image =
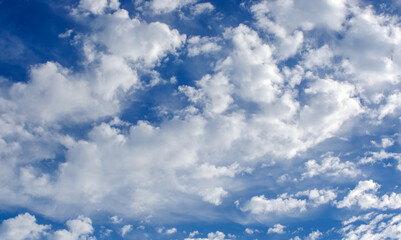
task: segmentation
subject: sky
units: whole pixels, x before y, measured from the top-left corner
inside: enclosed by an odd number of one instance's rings
[[[315,240],[320,239],[401,239],[401,1],[397,0],[214,0],[0,0],[0,240],[80,240],[153,239],[214,240],[269,239]]]

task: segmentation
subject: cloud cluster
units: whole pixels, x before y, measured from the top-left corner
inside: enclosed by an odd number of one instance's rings
[[[315,208],[321,205],[326,204],[335,199],[338,195],[332,190],[317,189],[308,190],[299,192],[295,194],[289,194],[285,193],[280,195],[276,198],[272,199],[267,199],[264,195],[260,196],[254,196],[240,209],[245,212],[249,212],[255,215],[267,216],[270,214],[277,214],[279,215],[284,214],[305,212],[309,208]]]
[[[277,0],[252,3],[249,9],[255,21],[228,27],[221,25],[222,32],[219,36],[187,35],[185,26],[179,30],[159,21],[146,21],[146,14],[165,15],[185,8],[193,15],[216,11],[212,3],[193,0],[170,0],[134,1],[140,12],[145,8],[143,15],[136,15],[122,8],[117,0],[81,0],[71,12],[71,17],[88,31],[70,30],[59,36],[70,41],[82,54],[78,68],[68,68],[52,61],[31,66],[27,81],[16,83],[1,78],[0,113],[0,201],[1,205],[24,207],[42,214],[64,220],[83,214],[90,216],[99,210],[127,218],[141,219],[150,216],[172,222],[171,216],[205,219],[216,217],[216,209],[223,209],[237,199],[249,199],[238,209],[245,215],[269,216],[299,213],[333,202],[336,208],[400,209],[401,195],[396,193],[377,195],[380,185],[371,180],[361,182],[340,201],[335,201],[339,192],[332,186],[266,197],[265,188],[250,192],[250,188],[259,184],[257,177],[254,184],[251,174],[263,172],[259,167],[275,161],[285,177],[296,161],[304,161],[301,154],[323,143],[328,139],[355,134],[351,127],[362,122],[364,127],[377,126],[388,120],[397,121],[401,105],[399,89],[401,69],[401,29],[396,17],[376,13],[372,8],[358,5],[357,1],[338,0]],[[181,81],[180,76],[170,76],[173,84],[165,88],[168,96],[180,102],[161,118],[144,120],[145,116],[135,116],[138,120],[127,122],[118,119],[135,111],[126,107],[133,105],[132,100],[143,95],[168,82],[161,78],[164,63],[182,65],[188,73],[195,67],[181,62],[185,59],[208,61],[209,70],[196,79]],[[358,165],[394,158],[401,164],[400,153],[385,152],[395,144],[391,139],[383,140],[381,152],[370,152],[357,163],[325,154],[319,162],[313,156],[299,165],[303,166],[302,180],[314,181],[318,175],[352,180],[364,174]],[[37,224],[33,216],[26,214],[2,222],[0,234],[4,239],[49,236],[55,239],[89,239],[94,231],[91,220],[83,216],[67,222],[67,229],[51,232],[50,226]],[[195,238],[195,233],[187,239],[226,239],[225,234],[218,231],[209,233],[208,238]],[[275,224],[268,233],[284,233],[285,225]],[[123,237],[133,229],[129,223],[119,230]],[[323,234],[316,230],[308,239],[317,239]],[[174,234],[178,231],[172,227],[163,233]],[[122,219],[113,216],[111,222],[120,223]],[[164,106],[151,106],[158,111]]]
[[[327,156],[323,158],[320,164],[315,160],[308,160],[305,164],[306,171],[302,174],[302,178],[311,178],[320,175],[324,175],[334,177],[355,177],[361,174],[361,170],[357,168],[355,163],[349,161],[341,162],[340,158],[331,156]]]
[[[93,240],[97,239],[91,235],[94,231],[91,219],[86,217],[80,216],[76,219],[68,220],[66,224],[69,230],[64,229],[55,231],[51,231],[51,225],[45,225],[37,224],[35,216],[30,215],[29,213],[25,213],[9,219],[3,221],[0,226],[0,235],[1,239],[8,240],[23,240],[28,239],[33,240],[38,239],[61,240]]]
[[[341,229],[344,239],[350,240],[357,239],[397,239],[401,237],[401,215],[393,214],[378,214],[373,212],[363,218],[364,223],[360,223],[356,224],[355,222],[345,224],[345,226]]]
[[[337,207],[342,208],[346,207],[349,208],[354,205],[358,205],[361,209],[373,209],[371,208],[384,210],[391,209],[401,209],[401,194],[396,194],[398,193],[393,192],[389,195],[385,194],[380,197],[377,196],[376,193],[380,187],[380,185],[371,180],[367,180],[365,181],[360,181],[356,187],[348,193],[348,195],[342,200],[337,203]]]

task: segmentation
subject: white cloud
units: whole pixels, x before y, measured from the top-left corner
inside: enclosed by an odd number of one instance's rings
[[[94,232],[94,230],[92,226],[92,222],[90,218],[82,216],[80,216],[76,219],[70,220],[68,220],[66,224],[68,228],[68,230],[62,229],[64,230],[59,230],[54,233],[52,237],[52,239],[57,240],[92,240],[96,239],[89,236]]]
[[[215,233],[211,232],[212,233],[208,233],[208,237],[206,238],[185,238],[185,240],[229,240],[225,238],[225,234],[223,232],[217,231]]]
[[[121,229],[121,236],[124,237],[125,237],[126,234],[132,231],[133,227],[132,225],[124,225]]]
[[[199,15],[205,13],[211,12],[216,8],[209,2],[205,2],[203,3],[199,3],[191,7],[191,11],[193,15]]]
[[[299,213],[304,212],[310,208],[315,208],[321,205],[326,204],[334,200],[337,196],[334,190],[316,189],[312,189],[298,192],[294,194],[290,194],[286,193],[280,195],[274,199],[267,199],[264,195],[260,196],[256,196],[252,197],[249,201],[245,203],[241,210],[245,212],[249,212],[256,215],[265,215],[267,216],[271,213],[276,214]],[[302,197],[307,197],[307,199],[303,199]]]
[[[217,187],[213,189],[207,189],[199,193],[202,197],[202,200],[206,202],[208,202],[217,206],[222,204],[222,199],[228,195],[228,191],[227,193],[222,187]]]
[[[355,177],[361,174],[360,170],[356,168],[356,164],[348,161],[344,162],[341,162],[340,158],[331,156],[330,155],[324,157],[320,164],[315,160],[308,160],[305,164],[306,171],[302,174],[302,178],[309,178],[320,175],[325,175],[335,177]]]
[[[304,239],[309,240],[316,240],[320,238],[322,237],[320,236],[324,235],[318,230],[312,232]]]
[[[150,3],[150,7],[154,13],[160,14],[164,13],[168,13],[181,8],[187,5],[193,4],[197,2],[197,0],[152,0]]]
[[[381,105],[380,106],[376,113],[378,116],[376,117],[380,120],[381,120],[387,116],[390,115],[396,115],[398,114],[401,107],[401,93],[397,92],[390,94],[386,99],[386,103]]]
[[[36,223],[36,218],[28,213],[20,214],[14,218],[11,218],[3,221],[0,226],[0,238],[4,240],[27,240],[42,239],[43,236],[47,235],[47,231],[50,229],[51,225],[41,225]]]
[[[192,231],[194,232],[190,232],[189,237],[191,238],[199,234],[199,231]]]
[[[0,226],[0,238],[6,240],[33,240],[37,239],[66,240],[94,240],[97,238],[91,235],[94,231],[91,219],[86,217],[80,216],[76,219],[68,220],[66,224],[69,230],[63,229],[52,232],[51,229],[51,225],[45,225],[37,224],[35,216],[26,213],[18,215],[14,218],[4,220]]]
[[[354,5],[351,9],[353,16],[347,23],[347,30],[344,34],[344,38],[340,41],[339,46],[335,49],[335,53],[349,60],[346,63],[348,69],[365,87],[367,91],[382,91],[385,83],[395,83],[400,81],[398,76],[401,72],[400,63],[401,58],[400,43],[401,29],[397,23],[396,18],[384,15],[375,14],[372,8],[360,8]]]
[[[279,197],[275,199],[266,199],[264,195],[260,196],[254,196],[240,209],[245,212],[249,212],[253,214],[260,214],[279,213],[301,212],[306,211],[307,204],[307,200],[302,200],[296,199],[289,197],[290,198],[284,197]]]
[[[270,13],[272,20],[289,31],[291,32],[297,29],[310,30],[316,27],[326,27],[335,30],[340,30],[342,24],[345,19],[347,9],[346,8],[346,0],[332,1],[334,0],[322,0],[324,1],[314,0],[310,1],[306,0],[295,1],[291,0],[281,1],[268,1],[264,0],[259,3],[252,6],[251,9],[258,21],[258,23],[261,27],[268,26],[268,22],[271,21],[268,17]]]
[[[254,232],[255,231],[249,228],[246,228],[245,231],[247,234],[252,235]]]
[[[387,152],[384,150],[379,151],[381,152],[369,152],[365,153],[366,156],[360,159],[358,163],[359,164],[363,164],[374,163],[385,160],[386,159],[394,159],[398,161],[397,169],[401,171],[401,154],[399,153],[395,153]]]
[[[189,38],[187,42],[188,44],[188,56],[192,57],[195,56],[202,54],[206,54],[215,52],[220,51],[222,47],[218,44],[219,39],[218,38],[208,37],[192,36],[194,37]]]
[[[60,38],[65,38],[70,37],[73,32],[73,30],[71,29],[66,30],[64,33],[61,33],[57,36]]]
[[[107,0],[81,0],[78,7],[83,10],[86,10],[91,12],[94,14],[102,14],[107,6]]]
[[[105,117],[114,117],[120,114],[126,97],[131,98],[135,89],[144,87],[140,74],[161,63],[167,54],[174,54],[185,43],[185,36],[162,22],[148,23],[117,7],[112,8],[99,1],[99,7],[88,5],[86,9],[95,13],[90,18],[83,15],[76,16],[87,23],[92,32],[85,34],[76,32],[76,44],[82,44],[87,58],[82,72],[74,72],[52,62],[32,67],[30,82],[12,85],[9,99],[1,99],[1,111],[5,115],[0,120],[1,149],[6,153],[13,152],[14,159],[51,159],[55,156],[52,145],[33,151],[37,155],[31,155],[23,141],[37,142],[41,137],[55,145],[62,145],[66,157],[51,177],[32,167],[16,168],[10,157],[7,169],[0,170],[0,179],[18,179],[10,185],[5,180],[0,196],[12,196],[24,205],[34,206],[36,211],[63,218],[69,217],[62,214],[91,213],[99,209],[123,216],[140,216],[151,213],[169,214],[159,210],[181,211],[182,203],[198,203],[202,200],[218,206],[230,191],[238,191],[239,173],[251,173],[252,168],[261,163],[277,158],[284,161],[337,134],[345,122],[351,120],[363,111],[359,99],[360,90],[351,79],[345,80],[334,76],[319,77],[319,68],[328,68],[340,50],[329,43],[318,48],[307,48],[307,54],[299,65],[293,68],[280,69],[280,60],[274,53],[281,43],[270,41],[268,45],[254,30],[243,24],[225,31],[224,38],[228,43],[221,59],[212,64],[216,68],[190,86],[179,86],[180,91],[188,97],[192,111],[173,111],[172,116],[157,123],[139,122],[132,126],[101,123]],[[343,20],[343,2],[321,1],[302,2],[305,7],[294,1],[263,1],[260,9],[252,8],[255,13],[262,11],[261,17],[278,23],[267,27],[278,36],[284,36],[296,48],[288,50],[287,55],[294,54],[308,36],[304,33],[312,28],[327,27],[338,31]],[[299,212],[311,207],[332,201],[336,195],[335,191],[313,189],[298,195],[309,199],[299,199],[292,196],[267,199],[263,196],[253,197],[242,209],[255,214],[281,212]],[[313,160],[306,162],[304,178],[320,175],[354,177],[361,173],[352,162],[341,162],[337,157],[326,157],[320,162]],[[46,127],[59,125],[65,121],[91,123],[94,128],[81,140],[67,136],[47,136]],[[219,49],[218,40],[207,37],[193,37],[188,42],[188,54],[202,54]],[[161,12],[173,11],[190,3],[176,1],[164,9],[161,2],[153,1]],[[311,16],[296,11],[312,4],[323,8],[322,12],[309,12]],[[396,112],[397,106],[380,109],[384,117]],[[44,198],[58,208],[52,208],[36,202],[37,197]],[[284,19],[279,13],[296,13],[289,19]],[[382,97],[390,103],[398,104],[395,97]],[[11,142],[4,136],[19,136],[15,142]],[[349,55],[348,61],[360,60]],[[74,210],[60,212],[63,207]],[[27,129],[33,122],[35,130]],[[18,153],[24,153],[25,158],[19,158]],[[273,15],[266,16],[266,10]]]
[[[318,49],[310,49],[304,56],[305,59],[303,63],[304,64],[306,68],[321,67],[327,67],[331,66],[332,62],[333,55],[332,51],[328,45],[325,45]]]
[[[31,79],[28,83],[17,83],[12,86],[10,90],[10,96],[14,103],[18,104],[18,110],[20,117],[24,116],[26,121],[41,123],[41,122],[50,123],[60,121],[68,121],[79,122],[97,119],[101,117],[109,116],[119,112],[120,108],[119,103],[119,93],[126,92],[137,83],[137,75],[122,61],[116,57],[103,56],[102,62],[97,71],[97,78],[93,78],[92,82],[85,80],[86,74],[80,75],[72,73],[58,64],[51,62],[32,67],[30,75]],[[120,77],[118,81],[110,82],[110,78],[112,74]],[[88,73],[90,78],[96,73]]]
[[[111,220],[113,224],[117,224],[121,223],[123,219],[122,218],[118,218],[118,216],[113,216],[109,218],[111,219],[109,220]]]
[[[168,235],[169,235],[173,234],[177,232],[177,229],[175,228],[171,228],[169,229],[168,229],[164,232]]]
[[[353,224],[347,225],[342,228],[341,231],[343,235],[343,239],[347,240],[360,239],[397,239],[401,238],[401,215],[389,214],[378,214],[372,213],[367,216],[363,216],[359,219],[367,223]]]
[[[394,140],[390,138],[382,138],[382,147],[385,148],[392,147],[390,146],[394,145]]]
[[[358,205],[361,209],[371,209],[373,208],[385,210],[390,209],[401,209],[401,195],[393,192],[390,195],[386,194],[379,197],[376,194],[378,190],[381,186],[371,180],[367,180],[365,181],[360,181],[356,187],[348,193],[348,195],[344,197],[344,199],[340,201],[336,204],[338,208],[345,208],[345,207],[349,208],[354,205]]]
[[[337,197],[337,195],[333,190],[329,190],[319,189],[321,190],[315,189],[311,189],[313,190],[308,190],[299,192],[294,195],[295,196],[297,197],[302,196],[307,196],[313,203],[311,204],[315,207],[319,206],[320,205],[325,204],[333,200]]]
[[[120,9],[111,14],[100,15],[89,24],[93,30],[92,34],[84,37],[84,42],[89,48],[93,48],[97,44],[101,44],[105,46],[110,53],[129,60],[139,62],[141,67],[146,66],[152,66],[160,61],[167,53],[172,53],[184,43],[186,36],[181,34],[176,30],[163,23],[157,22],[146,23],[136,18],[130,18],[129,14],[125,9]],[[95,50],[89,50],[90,53]]]
[[[285,230],[283,230],[287,227],[286,226],[279,224],[275,224],[274,227],[268,229],[267,233],[270,234],[274,233],[277,234],[284,234],[285,232]]]
[[[229,177],[233,178],[237,174],[241,172],[245,172],[249,173],[253,170],[249,168],[241,168],[239,164],[235,162],[229,166],[227,166],[217,167],[208,163],[205,163],[201,165],[197,168],[195,169],[193,174],[194,178],[207,178],[209,179],[219,177]]]
[[[348,225],[357,221],[364,220],[366,221],[371,219],[373,215],[375,215],[374,211],[369,213],[365,214],[366,215],[354,216],[349,219],[342,222],[342,223],[344,226]]]
[[[295,1],[291,0],[279,1],[268,1],[264,0],[259,3],[255,4],[250,8],[256,19],[258,27],[275,35],[277,39],[278,52],[277,56],[282,59],[285,59],[295,54],[302,45],[304,40],[304,36],[303,31],[308,31],[317,28],[326,28],[334,30],[340,30],[342,24],[345,19],[347,8],[346,10],[345,0],[336,1],[328,0],[321,1],[317,0],[310,1],[306,0],[301,0]]]

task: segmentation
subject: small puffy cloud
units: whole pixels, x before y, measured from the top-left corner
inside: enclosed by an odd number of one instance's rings
[[[246,228],[245,231],[247,234],[252,235],[254,232],[255,231],[249,228]]]
[[[152,66],[161,60],[167,53],[172,53],[185,42],[186,35],[181,35],[176,29],[172,29],[166,24],[159,22],[146,23],[136,18],[131,18],[126,10],[120,9],[112,14],[100,15],[94,21],[89,23],[94,33],[88,36],[84,36],[84,44],[88,48],[87,52],[90,53],[97,50],[93,47],[97,44],[105,46],[110,53],[140,63],[139,65]]]
[[[401,171],[401,154],[399,153],[395,153],[387,152],[384,150],[379,151],[381,152],[369,152],[365,153],[366,156],[360,159],[358,163],[359,164],[366,164],[380,162],[387,159],[394,159],[398,161],[397,169]]]
[[[267,233],[270,234],[274,233],[277,234],[284,234],[285,232],[285,230],[283,230],[287,227],[286,226],[279,224],[275,224],[273,227],[268,229]]]
[[[372,180],[367,180],[365,181],[360,181],[357,186],[346,195],[343,200],[340,201],[336,204],[338,208],[349,208],[356,205],[363,209],[370,209],[374,208],[383,210],[392,209],[401,209],[401,194],[393,193],[389,194],[391,195],[386,194],[380,197],[379,198],[376,194],[378,190],[381,186],[377,183]]]
[[[67,32],[61,33],[57,36],[60,38],[65,38],[70,37],[73,32],[73,30],[72,29],[68,29],[68,30],[65,31]]]
[[[124,220],[122,218],[118,218],[118,216],[112,216],[111,218],[110,216],[110,220],[111,220],[113,224],[118,224],[122,222]]]
[[[202,198],[203,201],[208,202],[217,206],[221,204],[222,203],[222,199],[228,195],[228,191],[227,193],[222,187],[215,187],[217,188],[209,189],[205,190],[199,193]]]
[[[302,196],[306,196],[312,201],[312,205],[316,207],[329,202],[333,200],[337,197],[337,194],[332,190],[326,190],[322,189],[318,190],[319,189],[314,189],[312,190],[308,190],[296,193],[295,196],[297,197]]]
[[[66,224],[68,228],[68,230],[64,230],[66,229],[56,231],[53,235],[53,239],[56,240],[71,240],[92,239],[94,238],[89,238],[90,236],[94,231],[93,227],[92,226],[92,222],[90,218],[82,216],[80,216],[76,219],[70,220],[68,220]]]
[[[224,237],[226,236],[223,232],[217,231],[215,232],[208,233],[208,237],[206,238],[185,238],[185,240],[229,240]]]
[[[306,211],[307,201],[303,200],[296,199],[289,197],[281,197],[274,199],[268,199],[263,195],[259,196],[254,196],[240,209],[245,212],[249,212],[253,214],[257,214],[282,213],[296,212],[300,211],[301,212]]]
[[[190,38],[189,38],[187,42],[188,46],[188,56],[192,57],[195,56],[202,54],[206,54],[214,52],[220,51],[222,47],[218,44],[219,39],[214,37],[206,37],[194,36]]]
[[[382,146],[383,148],[387,148],[393,146],[394,144],[394,140],[390,138],[382,138]]]
[[[189,237],[191,238],[199,234],[199,231],[192,231],[194,232],[190,232]]]
[[[118,9],[119,5],[120,5],[119,0],[81,0],[78,6],[78,9],[82,11],[86,11],[91,13],[94,14],[103,14],[107,8],[114,9]]]
[[[169,235],[173,234],[177,232],[177,229],[175,228],[171,228],[169,229],[168,229],[164,232],[168,235]]]
[[[284,214],[293,212],[293,213],[306,211],[308,208],[312,208],[317,207],[321,205],[326,204],[335,199],[337,195],[333,190],[315,189],[307,190],[292,194],[285,193],[280,195],[274,199],[267,199],[264,195],[260,196],[255,196],[250,199],[241,209],[242,211],[247,212],[258,215],[268,215],[269,213],[278,214]],[[307,199],[302,198],[307,196]]]
[[[159,14],[168,13],[181,8],[188,5],[193,4],[197,2],[197,0],[152,0],[150,3],[150,7],[153,12],[157,14]]]
[[[323,234],[318,230],[312,232],[304,239],[307,240],[315,240],[320,239]]]
[[[320,163],[315,160],[308,160],[305,164],[306,171],[302,174],[302,178],[309,178],[320,175],[324,175],[334,177],[355,177],[361,174],[361,170],[357,169],[355,164],[349,161],[341,162],[340,158],[331,156],[326,156]]]
[[[125,237],[126,234],[132,231],[133,227],[132,225],[124,225],[121,229],[121,236],[124,237]]]
[[[211,12],[216,8],[209,2],[203,2],[205,3],[200,3],[196,4],[191,7],[191,13],[194,15],[199,15],[205,13]]]
[[[24,240],[28,239],[33,240],[37,240],[42,239],[43,236],[47,235],[47,231],[52,227],[49,225],[41,225],[36,223],[36,218],[28,213],[20,214],[14,218],[11,218],[3,221],[0,226],[0,239],[7,240]]]

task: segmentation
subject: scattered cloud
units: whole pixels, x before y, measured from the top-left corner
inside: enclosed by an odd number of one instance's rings
[[[274,234],[272,233],[279,234],[284,234],[285,232],[285,230],[283,230],[287,227],[286,226],[279,224],[275,224],[274,227],[268,229],[267,233],[270,234]]]
[[[385,194],[380,197],[379,198],[376,194],[379,188],[381,187],[380,184],[376,183],[372,180],[367,180],[365,181],[360,181],[356,187],[348,193],[348,195],[342,200],[337,203],[337,207],[341,208],[345,208],[345,207],[349,208],[354,205],[358,205],[361,209],[380,209],[384,210],[391,209],[401,209],[401,194],[396,194],[398,193],[393,192],[389,195]]]
[[[126,234],[132,231],[133,227],[132,225],[124,225],[121,229],[121,236],[124,237],[125,237]]]
[[[6,219],[8,220],[3,220],[0,226],[0,238],[6,240],[14,240],[35,239],[41,239],[41,237],[47,235],[47,231],[52,227],[49,225],[41,225],[36,223],[36,218],[28,213],[18,215],[14,218]]]
[[[305,164],[306,171],[302,175],[302,179],[315,177],[320,175],[340,178],[343,177],[355,177],[362,174],[361,170],[358,169],[356,164],[350,161],[342,162],[339,157],[334,157],[330,155],[323,157],[321,164],[315,160],[308,160]]]

